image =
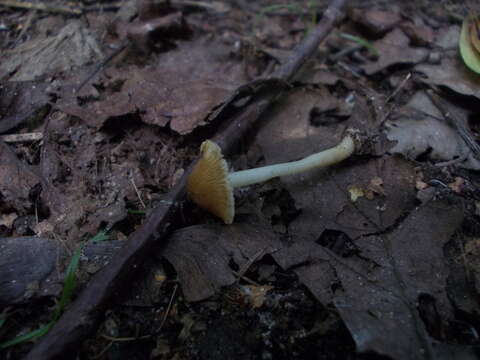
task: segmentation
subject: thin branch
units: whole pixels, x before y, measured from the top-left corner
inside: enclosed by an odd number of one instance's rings
[[[65,14],[74,15],[82,15],[82,8],[77,8],[65,6],[51,5],[46,3],[32,2],[26,2],[11,0],[0,0],[0,6],[4,6],[7,7],[24,9],[37,10],[48,12]]]

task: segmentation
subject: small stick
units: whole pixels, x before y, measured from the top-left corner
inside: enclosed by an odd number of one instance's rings
[[[176,292],[178,288],[178,284],[175,284],[175,285],[166,310],[164,316],[160,325],[158,329],[155,334],[156,335],[158,335],[161,331],[162,330],[164,325],[171,310],[172,304],[173,304],[173,300],[176,294]]]
[[[59,13],[63,14],[76,15],[80,15],[83,13],[82,9],[63,6],[58,6],[48,5],[44,3],[23,2],[12,0],[0,0],[0,6],[4,6],[14,8],[37,10],[48,12]]]
[[[398,94],[403,88],[411,77],[412,73],[408,73],[404,79],[402,81],[396,88],[388,97],[385,101],[385,104],[388,104],[392,99],[398,95]],[[385,123],[396,107],[396,105],[392,104],[387,111],[386,111],[379,124],[381,127]]]
[[[133,176],[129,178],[133,186],[137,196],[143,208],[146,208],[146,206],[142,199],[141,195],[134,181]]]
[[[385,102],[387,103],[391,101],[390,100],[394,98],[406,84],[411,77],[413,75],[410,73],[408,73],[404,79],[402,81],[392,93],[386,100]]]

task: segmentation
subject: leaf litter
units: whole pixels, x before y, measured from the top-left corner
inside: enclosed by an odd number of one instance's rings
[[[294,160],[336,144],[348,126],[364,130],[377,148],[332,168],[276,180],[237,192],[238,222],[229,228],[212,222],[211,217],[185,203],[181,228],[145,265],[145,279],[124,299],[117,299],[102,329],[132,334],[126,324],[133,318],[147,334],[162,328],[190,346],[197,357],[210,358],[219,350],[231,358],[261,346],[265,355],[302,353],[300,343],[318,350],[333,333],[341,336],[321,353],[340,354],[338,342],[351,352],[375,353],[395,358],[474,358],[471,346],[479,342],[473,335],[478,315],[477,288],[470,285],[478,281],[477,240],[479,231],[471,200],[479,196],[476,190],[478,162],[462,136],[425,95],[426,86],[439,86],[450,101],[458,101],[460,119],[476,133],[469,116],[475,115],[478,88],[475,75],[462,64],[456,51],[459,29],[439,16],[430,18],[413,14],[405,21],[405,14],[395,7],[388,9],[355,9],[340,30],[368,40],[379,53],[378,60],[365,55],[366,48],[340,54],[335,63],[313,64],[313,75],[304,75],[270,112],[263,127],[240,147],[246,152],[231,162],[237,168]],[[209,130],[208,122],[232,92],[248,80],[249,69],[261,70],[273,54],[288,54],[308,26],[286,14],[258,17],[253,53],[238,52],[238,44],[252,44],[251,40],[238,35],[248,27],[244,12],[268,13],[257,6],[192,12],[186,5],[177,5],[182,13],[140,10],[140,17],[124,16],[113,32],[98,34],[109,15],[88,14],[92,27],[77,19],[56,23],[56,33],[35,37],[2,54],[2,90],[0,132],[38,130],[44,134],[42,143],[0,145],[0,173],[1,244],[13,250],[10,240],[21,234],[53,238],[45,249],[49,271],[39,271],[35,280],[24,274],[13,295],[1,300],[13,304],[58,294],[61,279],[51,277],[52,287],[42,296],[45,274],[58,265],[59,248],[73,249],[80,239],[106,229],[117,239],[89,246],[81,277],[83,282],[108,263],[132,230],[177,180]],[[79,92],[75,91],[98,65],[119,41],[129,39],[131,45],[90,79]],[[137,351],[159,351],[173,356],[177,350],[159,334],[157,342]],[[201,321],[218,325],[217,332],[241,334],[238,340],[223,337],[224,346],[212,345],[217,333]],[[8,267],[21,277],[23,263],[10,264],[6,256],[0,258],[0,275]],[[169,310],[151,320],[140,310],[160,305]],[[397,86],[388,77],[403,77],[406,70],[415,72],[407,84]],[[100,353],[101,339],[91,337],[93,353]],[[335,47],[326,42],[320,50],[328,53]],[[248,322],[260,324],[247,336]],[[226,314],[232,322],[219,320],[218,313]],[[41,66],[32,66],[31,57],[39,58]],[[430,12],[439,11],[433,3]],[[180,290],[184,300],[175,297]],[[468,230],[470,237],[459,236]]]
[[[36,39],[24,43],[8,54],[7,57],[0,67],[0,76],[13,75],[8,77],[10,81],[30,81],[37,80],[39,77],[51,74],[55,72],[69,71],[76,67],[81,66],[93,61],[98,61],[102,59],[103,55],[95,37],[80,21],[74,20],[69,22],[55,34],[42,39]]]
[[[180,43],[176,49],[161,55],[161,60],[158,64],[140,68],[134,65],[125,68],[106,70],[104,78],[97,80],[98,85],[106,88],[110,95],[82,104],[78,104],[78,97],[75,93],[59,102],[59,109],[69,114],[77,116],[84,120],[91,126],[101,127],[109,119],[136,113],[140,113],[140,118],[145,123],[169,128],[182,135],[189,133],[198,126],[205,125],[204,121],[210,112],[224,100],[232,90],[245,81],[241,63],[228,61],[228,49],[221,44],[203,38],[193,43]]]
[[[404,108],[399,109],[398,113],[392,115],[391,119],[386,124],[386,131],[388,139],[394,141],[395,145],[390,150],[391,153],[397,153],[405,155],[408,158],[416,159],[423,154],[430,160],[436,162],[454,161],[458,160],[459,166],[474,170],[480,169],[480,162],[471,151],[468,145],[456,131],[446,121],[442,121],[442,117],[441,113],[433,104],[424,92],[416,92]]]

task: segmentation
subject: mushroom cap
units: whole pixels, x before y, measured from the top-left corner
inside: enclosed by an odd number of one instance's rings
[[[234,215],[234,202],[233,189],[228,179],[228,167],[226,162],[223,157],[220,147],[215,143],[209,140],[205,140],[201,145],[200,149],[201,157],[194,167],[187,181],[187,191],[190,198],[201,207],[220,218],[227,224],[232,224]]]

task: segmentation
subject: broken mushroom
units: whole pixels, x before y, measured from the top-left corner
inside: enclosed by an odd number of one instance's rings
[[[354,131],[349,130],[346,135],[339,144],[329,149],[311,155],[301,160],[229,173],[227,164],[223,157],[220,147],[209,139],[202,143],[200,149],[201,157],[190,174],[187,183],[187,191],[190,198],[197,204],[223,220],[227,224],[232,224],[234,216],[234,203],[233,188],[246,186],[266,181],[276,177],[295,174],[316,168],[320,168],[335,164],[349,157],[355,150]]]

